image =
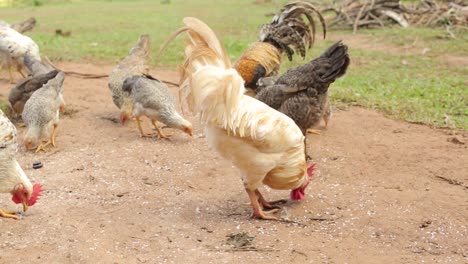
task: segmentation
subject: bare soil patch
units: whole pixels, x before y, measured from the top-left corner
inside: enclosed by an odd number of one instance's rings
[[[26,152],[22,145],[17,157],[31,179],[42,183],[46,190],[43,198],[18,221],[0,219],[0,263],[18,262],[39,263],[335,263],[411,263],[424,261],[428,263],[466,263],[468,259],[468,195],[467,134],[461,131],[452,136],[448,130],[439,130],[389,119],[376,112],[355,107],[335,112],[328,129],[319,136],[309,135],[308,151],[319,166],[305,202],[288,202],[278,214],[289,222],[258,221],[249,219],[251,209],[240,179],[233,167],[208,148],[198,121],[191,116],[195,129],[193,139],[176,130],[171,140],[141,139],[133,122],[123,126],[115,122],[119,112],[112,102],[106,79],[84,79],[68,76],[65,82],[65,96],[68,114],[61,118],[57,140],[58,148],[39,154]],[[103,65],[60,63],[61,69],[87,73],[104,74],[110,72],[112,66]],[[170,71],[153,71],[155,76],[176,82],[177,73]],[[289,192],[266,190],[264,195],[273,200],[288,197]],[[18,210],[7,195],[2,195],[0,207]],[[0,83],[0,94],[6,95],[9,88],[3,71]],[[45,166],[33,171],[32,163],[40,160]],[[20,128],[20,143],[25,128]],[[457,137],[462,143],[453,142],[452,137]],[[144,126],[149,129],[149,121]]]

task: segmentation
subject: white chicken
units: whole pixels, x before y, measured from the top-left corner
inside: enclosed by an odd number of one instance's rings
[[[9,71],[9,78],[10,83],[13,83],[13,77],[11,68],[15,67],[18,72],[25,78],[25,74],[21,71],[25,68],[24,63],[24,55],[27,54],[40,61],[39,47],[32,39],[24,35],[9,27],[0,25],[0,54],[3,67],[7,67]]]
[[[273,204],[265,200],[258,189],[263,183],[274,189],[292,189],[291,198],[295,200],[301,200],[312,176],[315,164],[307,167],[304,151],[304,137],[301,131],[292,119],[257,100],[244,94],[245,90],[243,78],[231,66],[229,57],[213,31],[205,24],[196,18],[186,17],[183,21],[186,26],[175,32],[162,49],[180,33],[187,32],[189,37],[185,50],[186,59],[182,68],[180,84],[181,93],[187,102],[190,110],[200,115],[201,120],[205,125],[205,132],[209,145],[227,159],[231,161],[240,173],[253,208],[253,217],[273,220],[278,218],[267,214],[262,210],[274,208]]]
[[[0,109],[0,193],[11,193],[13,202],[23,205],[23,210],[26,211],[28,207],[34,205],[41,195],[42,187],[40,184],[32,184],[17,161],[15,157],[17,150],[17,135],[15,126],[10,121]],[[4,210],[0,209],[0,217],[12,218],[13,219],[18,219],[14,212]]]

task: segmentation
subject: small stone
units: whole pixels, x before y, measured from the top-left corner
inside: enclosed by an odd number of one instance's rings
[[[39,160],[38,162],[34,162],[33,165],[33,169],[38,169],[43,167],[43,165]]]

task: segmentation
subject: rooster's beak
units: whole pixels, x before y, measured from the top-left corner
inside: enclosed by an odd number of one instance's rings
[[[26,212],[28,210],[29,206],[27,203],[28,202],[24,202],[22,203],[23,205],[23,211]]]

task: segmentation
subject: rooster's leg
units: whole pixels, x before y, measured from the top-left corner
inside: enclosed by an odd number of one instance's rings
[[[328,113],[326,114],[325,114],[323,118],[324,122],[325,129],[326,128],[328,127],[328,125],[331,115],[332,114]]]
[[[13,84],[13,80],[14,82],[13,77],[11,67],[9,67],[9,83],[12,84]]]
[[[58,124],[54,124],[54,126],[52,134],[50,140],[50,142],[54,148],[55,146],[56,148],[55,139],[58,127]]]
[[[168,138],[172,136],[173,135],[167,135],[162,132],[161,128],[159,128],[159,125],[158,127],[154,120],[151,120],[151,122],[156,130],[157,130],[159,135],[158,138]]]
[[[55,139],[58,127],[58,124],[54,124],[54,127],[50,138],[49,141],[45,142],[41,142],[37,147],[35,152],[37,153],[42,150],[43,151],[45,152],[46,151],[45,148],[50,145],[51,145],[56,148]]]
[[[312,157],[308,155],[307,150],[307,138],[304,138],[304,149],[306,160],[307,161],[313,160],[312,159]]]
[[[138,129],[140,133],[140,136],[143,137],[153,137],[153,135],[144,133],[141,125],[141,121],[140,121],[139,117],[135,117],[135,121],[137,124]]]
[[[9,211],[4,210],[0,209],[0,217],[9,218],[17,220],[18,218],[15,214],[15,212]]]
[[[263,211],[259,203],[258,199],[259,199],[256,194],[256,191],[253,191],[246,188],[246,191],[248,195],[252,205],[253,209],[253,218],[257,218],[265,220],[278,220],[276,217],[272,216],[267,216]]]
[[[263,207],[264,209],[275,210],[275,213],[279,208],[280,210],[280,207],[275,205],[286,203],[288,201],[284,199],[281,199],[279,200],[267,202],[265,199],[259,191],[258,188],[255,192],[258,198],[258,200]]]
[[[307,133],[310,133],[320,135],[321,134],[320,130],[312,129],[307,129]]]
[[[37,147],[35,153],[37,153],[42,150],[43,151],[45,152],[46,151],[45,148],[53,142],[50,140],[46,142],[41,142]]]
[[[18,64],[17,67],[18,74],[19,72],[20,74],[24,79],[26,76],[22,71],[22,67],[23,68],[21,64]]]
[[[27,76],[22,72],[21,68],[17,68],[18,73],[20,73],[20,75],[24,78]]]

